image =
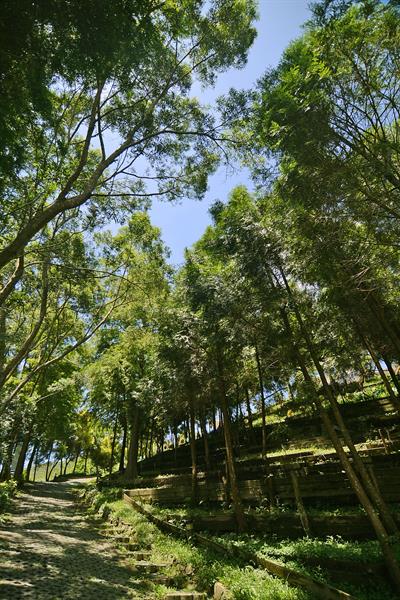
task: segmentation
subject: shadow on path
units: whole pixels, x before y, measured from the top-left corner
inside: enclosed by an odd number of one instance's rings
[[[40,483],[27,487],[17,500],[12,515],[5,525],[0,527],[0,600],[28,599],[47,600],[116,600],[124,598],[152,598],[136,583],[132,573],[120,563],[110,543],[101,536],[94,526],[87,522],[82,514],[76,511],[73,501],[72,488],[77,486],[77,482],[65,482],[61,483]]]

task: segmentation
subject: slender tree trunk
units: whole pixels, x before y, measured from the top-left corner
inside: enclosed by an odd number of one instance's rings
[[[217,425],[216,412],[216,408],[214,407],[212,411],[213,429],[214,432],[218,431],[217,430]]]
[[[13,455],[14,454],[15,442],[14,436],[13,435],[8,444],[5,456],[2,467],[1,475],[0,479],[3,481],[10,479],[11,475],[11,467]]]
[[[87,472],[87,464],[89,451],[87,450],[85,454],[84,467],[84,473],[86,476]]]
[[[253,421],[251,408],[249,391],[247,387],[245,389],[246,401],[246,405],[248,420],[249,427],[251,434],[251,438],[254,438]]]
[[[31,434],[31,430],[30,430],[24,434],[22,445],[20,451],[17,462],[15,470],[14,475],[15,480],[22,484],[23,478],[23,470],[24,466],[29,445]]]
[[[387,369],[390,375],[397,392],[398,396],[400,396],[400,382],[398,377],[397,377],[392,365],[390,358],[385,354],[383,354],[383,359],[387,367]]]
[[[266,422],[266,409],[264,389],[261,364],[258,348],[257,344],[255,344],[255,351],[260,390],[261,400],[262,426],[262,457],[266,459],[267,447]]]
[[[33,478],[33,482],[37,481],[36,480],[36,474],[38,465],[37,458],[36,458],[35,462],[34,471]]]
[[[138,468],[137,464],[138,456],[139,434],[139,409],[135,404],[132,409],[130,432],[130,442],[128,452],[128,457],[127,466],[125,472],[125,478],[129,480],[133,480],[137,478],[138,474]]]
[[[39,443],[35,442],[32,449],[28,463],[26,471],[26,480],[28,483],[30,479],[30,475],[34,459],[36,455],[38,448],[38,444]]]
[[[64,471],[64,475],[68,474],[67,473],[67,469],[69,464],[70,464],[71,460],[71,456],[68,458],[67,456],[65,460]]]
[[[2,378],[5,366],[6,360],[6,312],[5,308],[0,306],[0,380]],[[0,277],[0,287],[2,287],[2,280]]]
[[[46,481],[49,481],[51,476],[51,475],[58,464],[59,462],[59,460],[56,460],[56,461],[52,466],[49,471],[48,476],[46,476]]]
[[[76,473],[78,459],[79,459],[80,452],[78,451],[76,454],[75,460],[74,462],[73,473]]]
[[[377,369],[386,390],[394,406],[398,409],[399,407],[399,402],[388,379],[380,362],[379,358],[374,351],[371,344],[366,340],[364,342],[373,361]]]
[[[238,485],[233,448],[230,423],[229,407],[228,406],[226,394],[222,357],[218,356],[217,370],[218,374],[218,382],[221,407],[224,423],[224,432],[226,456],[227,466],[229,475],[232,499],[239,533],[245,531],[246,527],[246,521]]]
[[[311,536],[311,531],[308,517],[302,498],[297,474],[295,470],[291,468],[290,475],[293,489],[296,502],[297,508],[302,526],[307,536]]]
[[[191,500],[194,505],[198,503],[198,484],[197,451],[196,447],[195,424],[195,413],[194,406],[192,398],[190,398],[189,403],[189,416],[190,438],[191,464]]]
[[[123,424],[123,436],[121,448],[119,467],[119,473],[123,473],[125,468],[125,456],[127,437],[127,424],[126,417],[124,417]]]
[[[154,432],[155,418],[153,415],[151,422],[150,434],[149,447],[149,457],[152,457],[153,453],[153,438]]]
[[[173,427],[174,445],[174,461],[175,469],[177,466],[177,461],[178,441],[178,428],[176,420],[174,419]]]
[[[370,498],[378,510],[387,529],[390,533],[397,534],[398,530],[397,526],[379,490],[375,485],[356,448],[342,417],[338,404],[327,379],[308,331],[305,325],[299,309],[292,294],[290,287],[283,271],[281,271],[287,292],[292,302],[292,306],[304,340],[319,376],[323,387],[325,396],[329,402],[335,419],[341,431],[352,456],[357,470],[359,473]]]
[[[51,456],[53,449],[54,442],[52,442],[50,448],[47,459],[46,468],[45,480],[48,481],[49,481],[49,476],[50,462]]]
[[[118,410],[115,416],[115,419],[113,431],[113,435],[111,449],[111,453],[109,467],[109,476],[111,476],[114,464],[114,458],[116,441],[118,424]]]
[[[205,464],[205,468],[208,473],[211,470],[210,459],[210,453],[209,446],[208,435],[205,415],[203,410],[201,413],[201,419],[200,423],[203,439],[204,446]]]
[[[371,294],[368,289],[368,293],[366,297],[368,306],[371,312],[375,318],[381,325],[382,329],[385,331],[387,336],[392,343],[396,351],[398,356],[400,357],[400,338],[397,331],[397,328],[394,323],[389,323],[384,308],[376,298],[373,292]]]
[[[346,473],[350,483],[361,504],[365,510],[379,542],[388,570],[395,585],[396,589],[400,590],[400,569],[391,545],[390,538],[380,518],[348,458],[339,438],[330,419],[319,398],[311,377],[309,374],[301,354],[293,340],[291,345],[295,351],[301,369],[307,383],[314,394],[314,400],[326,429],[335,449],[343,468]],[[293,339],[289,322],[286,313],[282,309],[281,314],[283,318],[285,326],[291,340]],[[305,329],[301,316],[294,301],[293,306],[295,314],[301,328]],[[286,289],[290,298],[293,300],[290,288],[286,279],[283,274]]]

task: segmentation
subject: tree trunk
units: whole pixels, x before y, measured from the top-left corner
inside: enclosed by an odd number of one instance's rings
[[[380,362],[379,358],[374,351],[372,347],[371,343],[364,338],[364,343],[376,367],[384,385],[387,392],[394,406],[399,410],[399,402],[388,379]]]
[[[9,442],[7,446],[6,454],[3,462],[1,474],[0,478],[3,482],[11,478],[11,467],[12,461],[15,445],[14,435]]]
[[[84,462],[84,473],[86,476],[87,472],[87,464],[89,452],[90,451],[86,450]]]
[[[224,376],[223,365],[221,356],[218,356],[217,370],[218,374],[218,382],[221,407],[224,423],[224,434],[227,466],[229,475],[232,499],[237,523],[238,531],[241,532],[245,531],[246,527],[246,521],[237,480],[235,462],[233,450],[231,431],[229,410],[227,401]]]
[[[190,439],[191,465],[191,498],[192,504],[196,505],[198,502],[198,484],[197,477],[198,479],[197,458],[196,440],[195,431],[195,413],[194,406],[192,398],[190,398],[189,403],[189,417]]]
[[[397,392],[398,396],[400,396],[400,382],[398,377],[397,377],[392,365],[391,361],[387,355],[383,353],[383,359],[387,367],[387,368],[392,380]]]
[[[340,440],[328,415],[323,407],[311,377],[309,374],[301,354],[293,340],[290,324],[284,309],[282,309],[281,314],[283,318],[286,329],[292,341],[292,346],[298,359],[300,367],[307,383],[314,392],[314,400],[326,429],[335,449],[343,468],[347,475],[350,483],[361,504],[365,510],[379,542],[390,575],[397,589],[400,590],[400,569],[391,545],[389,536],[380,518],[350,462],[345,452]],[[282,271],[285,287],[292,302],[292,305],[304,339],[308,347],[310,341],[300,313],[292,295],[289,285]]]
[[[17,482],[22,483],[23,479],[23,471],[30,440],[31,431],[27,431],[24,435],[22,444],[14,473],[14,477]]]
[[[50,461],[51,456],[53,449],[54,442],[52,442],[50,448],[47,459],[46,468],[45,480],[48,481],[49,481],[49,477]]]
[[[113,433],[112,443],[111,448],[111,453],[109,467],[109,476],[111,476],[114,464],[114,457],[116,441],[118,422],[118,413],[117,411],[115,418]]]
[[[373,292],[371,292],[368,290],[366,298],[368,306],[375,319],[379,322],[384,332],[385,331],[388,338],[392,342],[397,354],[400,358],[400,339],[395,326],[393,322],[391,323],[388,321],[385,309],[376,298]]]
[[[6,311],[4,307],[0,307],[0,380],[2,378],[5,366],[6,360]],[[0,277],[0,285],[2,288],[2,281]]]
[[[76,455],[73,469],[73,473],[76,473],[78,459],[79,459],[80,452],[78,451]]]
[[[266,409],[264,389],[262,373],[261,363],[257,344],[255,344],[255,349],[257,368],[259,383],[261,399],[262,426],[262,457],[266,459],[267,445],[266,422]]]
[[[248,421],[250,433],[250,436],[252,440],[254,439],[254,435],[253,422],[252,414],[251,410],[250,397],[248,388],[246,386],[245,390],[246,400],[246,405]]]
[[[59,460],[56,460],[56,461],[52,466],[48,474],[48,476],[46,476],[46,481],[49,481],[52,473],[58,464],[59,462]]]
[[[310,536],[311,533],[308,516],[306,511],[304,505],[302,498],[299,484],[297,474],[294,469],[290,469],[290,474],[291,480],[296,502],[297,508],[302,526],[307,536]]]
[[[38,465],[37,458],[35,461],[34,471],[33,478],[33,482],[37,481],[36,480],[36,474]]]
[[[126,417],[124,417],[123,424],[123,436],[121,448],[119,467],[119,473],[123,473],[125,468],[125,456],[127,437],[127,424]]]
[[[210,453],[209,446],[208,435],[205,415],[203,410],[201,413],[201,419],[200,423],[203,439],[204,447],[205,463],[205,467],[207,473],[211,470],[210,459]]]
[[[125,473],[125,478],[128,480],[133,480],[137,478],[138,474],[138,468],[137,464],[138,456],[139,432],[139,410],[136,405],[131,408],[130,442],[128,452],[128,459],[126,468]]]
[[[286,289],[291,300],[295,316],[300,328],[302,335],[319,376],[324,390],[324,395],[329,402],[335,419],[341,431],[352,456],[357,470],[359,473],[370,498],[377,508],[388,531],[394,534],[398,534],[398,528],[380,492],[379,488],[376,488],[354,444],[350,434],[345,424],[335,397],[327,379],[310,336],[294,298],[289,285],[283,271],[281,271],[285,284]]]
[[[150,432],[149,449],[149,457],[152,457],[153,455],[153,450],[154,430],[155,422],[155,418],[153,415],[152,419]]]
[[[36,441],[33,446],[32,452],[31,452],[26,471],[26,480],[28,483],[30,479],[30,475],[34,459],[36,455],[38,448],[38,444]]]

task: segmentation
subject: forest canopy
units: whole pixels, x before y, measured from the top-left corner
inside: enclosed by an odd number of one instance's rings
[[[47,463],[47,476],[55,465],[90,461],[98,475],[118,473],[128,482],[137,479],[141,460],[185,442],[191,446],[193,503],[198,501],[196,437],[204,438],[206,467],[211,469],[207,435],[222,422],[227,473],[238,530],[246,530],[246,517],[239,491],[235,457],[238,435],[253,435],[253,419],[260,418],[263,460],[268,458],[267,422],[270,404],[290,400],[293,411],[320,416],[343,470],[374,530],[393,581],[400,587],[400,571],[391,543],[398,526],[364,463],[342,417],[338,397],[357,388],[359,382],[374,377],[399,412],[400,305],[400,163],[399,126],[400,18],[398,2],[332,0],[316,3],[302,35],[288,46],[276,68],[268,69],[252,90],[232,90],[213,107],[205,106],[193,92],[193,85],[213,86],[219,74],[231,67],[243,68],[256,33],[257,8],[252,0],[117,1],[11,2],[3,2],[0,115],[0,188],[2,193],[0,235],[0,348],[1,478],[29,479],[32,465]],[[225,159],[250,169],[254,188],[237,187],[211,206],[212,224],[187,252],[181,268],[172,267],[161,233],[150,221],[148,209],[154,197],[173,201],[204,197],[210,176]]]

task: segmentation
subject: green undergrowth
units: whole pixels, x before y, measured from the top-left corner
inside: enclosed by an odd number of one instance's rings
[[[142,515],[137,512],[125,502],[118,498],[121,490],[109,489],[99,492],[91,488],[86,495],[86,500],[91,502],[91,506],[89,510],[92,514],[107,507],[111,512],[125,523],[131,525],[135,532],[138,543],[144,548],[151,545],[152,559],[156,562],[167,563],[166,574],[172,577],[178,589],[184,586],[188,579],[198,591],[210,592],[216,580],[220,581],[232,592],[234,600],[311,600],[311,596],[302,590],[290,586],[284,581],[270,576],[263,570],[244,565],[236,560],[216,554],[206,548],[198,548],[186,541],[180,540],[161,532]],[[165,586],[155,586],[155,597],[162,598],[166,591]]]
[[[11,480],[0,483],[0,514],[5,512],[9,507],[11,499],[16,493],[17,488],[17,484],[14,480]]]
[[[230,505],[219,506],[205,503],[197,506],[185,505],[180,505],[172,507],[167,507],[154,503],[146,505],[147,509],[157,516],[174,522],[184,524],[198,517],[204,517],[233,516],[233,511]],[[310,517],[319,518],[328,518],[332,519],[349,516],[356,516],[365,515],[365,512],[361,505],[347,506],[336,507],[322,502],[313,506],[307,506],[307,513]],[[270,507],[262,506],[254,508],[248,509],[248,513],[263,517],[272,519],[287,516],[298,515],[297,511],[291,506],[284,505]],[[400,514],[400,504],[392,505],[393,512]]]
[[[121,499],[121,489],[107,489],[100,493],[95,490],[90,491],[93,511],[101,510],[106,506],[122,520],[132,525],[142,546],[150,544],[152,548],[152,557],[155,561],[171,563],[166,571],[180,587],[188,576],[197,589],[209,591],[217,579],[233,591],[235,600],[260,600],[279,599],[298,600],[311,597],[301,590],[289,586],[281,580],[270,576],[264,570],[246,566],[228,557],[222,559],[220,554],[214,554],[209,550],[195,547],[186,542],[161,533],[156,527]],[[332,585],[350,593],[360,600],[393,600],[397,597],[392,592],[387,580],[377,574],[366,577],[366,584],[349,582],[344,578],[331,576],[330,571],[340,563],[340,568],[350,572],[362,572],[363,566],[382,565],[382,557],[378,543],[374,541],[346,541],[338,537],[330,537],[325,540],[308,538],[293,540],[279,540],[271,536],[232,533],[223,535],[207,534],[210,538],[228,546],[233,545],[285,565],[325,583]],[[185,526],[191,518],[217,513],[207,508],[181,506],[173,509],[146,504],[147,509],[164,520]],[[324,507],[324,514],[349,512],[353,508],[331,509],[331,513]],[[400,543],[395,548],[400,561]],[[227,514],[231,512],[220,510],[217,514]]]
[[[304,537],[296,540],[277,540],[267,536],[251,535],[226,534],[218,536],[213,534],[212,538],[222,543],[234,546],[246,551],[255,553],[263,557],[268,558],[311,576],[318,580],[340,588],[352,594],[360,600],[395,600],[397,597],[393,592],[386,579],[379,576],[372,576],[366,575],[366,585],[354,584],[332,578],[329,573],[329,567],[335,568],[334,561],[339,561],[345,563],[344,567],[350,572],[359,570],[368,564],[377,565],[382,564],[382,557],[378,541],[346,541],[338,536],[331,536],[324,540]],[[398,560],[400,560],[400,542],[395,547]]]

